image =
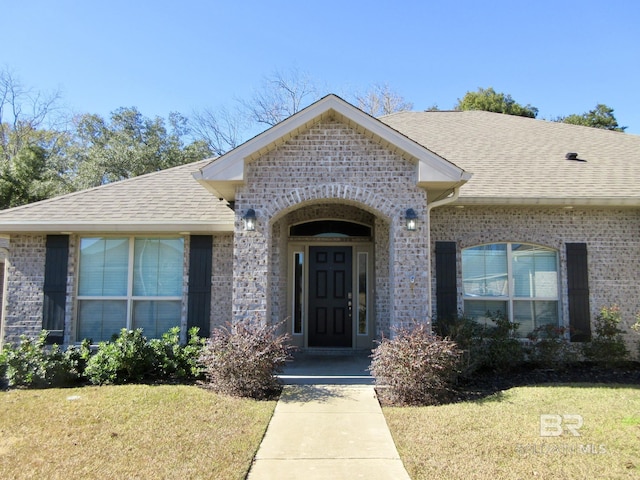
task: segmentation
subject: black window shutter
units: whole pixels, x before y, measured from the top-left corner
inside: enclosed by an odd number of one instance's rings
[[[64,339],[65,308],[66,300],[67,275],[69,251],[69,235],[48,235],[46,239],[46,249],[45,264],[43,317],[42,328],[50,332],[46,342],[61,344]]]
[[[566,243],[568,287],[568,302],[570,330],[571,341],[578,342],[583,342],[591,340],[591,329],[589,299],[587,248],[586,243]]]
[[[207,338],[210,334],[211,290],[212,260],[212,236],[198,235],[192,235],[190,242],[189,274],[188,307],[187,324],[188,328],[195,327],[199,327],[199,336]]]
[[[436,242],[435,246],[436,256],[436,300],[437,306],[436,311],[437,319],[439,320],[455,318],[457,314],[457,289],[456,242]]]

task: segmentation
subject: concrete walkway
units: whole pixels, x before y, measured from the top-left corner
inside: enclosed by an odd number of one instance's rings
[[[351,375],[350,368],[359,369],[361,362],[354,358],[352,364],[344,359],[319,359],[319,363],[314,363],[307,357],[300,362],[311,362],[308,368],[302,369],[301,365],[287,369],[282,377],[286,384],[273,415],[248,476],[248,480],[276,479],[280,480],[293,479],[313,480],[318,479],[350,479],[354,478],[408,480],[408,475],[400,459],[375,394],[368,372],[361,372]],[[344,363],[342,370],[337,369],[337,364]]]

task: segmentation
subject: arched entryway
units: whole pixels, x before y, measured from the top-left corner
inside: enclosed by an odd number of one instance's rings
[[[376,247],[377,239],[388,238],[388,226],[372,213],[353,205],[331,203],[303,206],[287,214],[274,224],[274,246],[276,251],[280,246],[287,254],[277,255],[280,265],[272,265],[274,271],[278,271],[286,281],[286,288],[280,291],[279,304],[286,305],[286,327],[295,345],[302,348],[325,348],[370,349],[379,331],[376,312],[378,294],[376,284],[378,276],[384,278],[388,273],[387,255],[380,255],[384,266],[377,262]]]

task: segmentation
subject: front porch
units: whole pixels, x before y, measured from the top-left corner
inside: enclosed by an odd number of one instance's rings
[[[374,380],[369,371],[371,350],[321,349],[306,349],[295,354],[292,359],[288,361],[278,378],[286,385],[372,385]]]

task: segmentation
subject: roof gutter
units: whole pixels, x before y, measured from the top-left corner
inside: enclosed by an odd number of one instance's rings
[[[138,222],[103,222],[99,223],[77,222],[37,221],[33,222],[6,222],[0,223],[0,238],[5,234],[28,233],[56,233],[67,232],[80,234],[85,233],[122,233],[126,232],[145,233],[156,233],[160,234],[182,232],[200,233],[233,232],[233,222],[220,222],[216,223],[206,222],[164,222],[160,221]]]

